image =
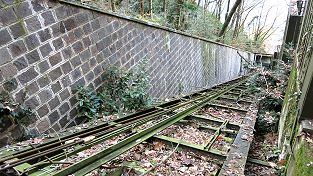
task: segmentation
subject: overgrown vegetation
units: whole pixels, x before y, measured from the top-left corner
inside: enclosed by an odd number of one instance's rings
[[[89,88],[85,88],[82,87],[78,88],[78,101],[79,99],[78,109],[79,111],[78,116],[83,116],[88,118],[89,119],[94,119],[98,117],[99,115],[98,113],[101,108],[101,106],[103,102],[101,98],[97,95],[97,93]]]
[[[313,142],[310,136],[301,141],[300,144],[299,149],[298,149],[296,154],[295,155],[295,166],[292,174],[295,175],[308,176],[312,176],[313,174],[313,168],[312,170],[313,162]]]
[[[23,99],[22,103],[16,103],[9,94],[9,93],[5,91],[0,93],[0,131],[4,133],[13,133],[14,131],[18,131],[18,134],[13,135],[12,138],[13,142],[24,140],[37,135],[33,133],[27,129],[27,126],[34,122],[35,119],[33,111],[28,107],[24,104],[24,98]],[[24,97],[26,96],[26,93],[24,93]]]
[[[278,124],[283,102],[285,89],[286,91],[288,77],[290,72],[290,66],[285,64],[281,61],[275,61],[276,65],[271,69],[266,70],[262,68],[257,68],[258,75],[257,73],[250,81],[248,86],[248,92],[255,93],[259,96],[259,117],[256,125],[256,129],[259,134],[265,134],[269,132],[277,132],[278,128]]]
[[[104,81],[103,85],[98,92],[94,91],[89,88],[85,88],[81,87],[78,90],[78,96],[79,104],[78,108],[80,116],[85,116],[89,119],[93,119],[98,118],[101,114],[108,115],[118,113],[125,113],[133,112],[137,110],[141,110],[151,105],[152,101],[148,93],[149,83],[149,79],[148,74],[146,68],[146,60],[144,60],[139,63],[137,67],[129,71],[125,71],[117,68],[113,66],[107,69],[103,76]]]
[[[129,112],[136,111],[134,110],[142,109],[149,106],[151,102],[151,100],[148,94],[149,79],[148,74],[145,68],[146,66],[146,62],[145,60],[139,63],[138,67],[131,71],[127,72],[114,67],[109,68],[109,70],[105,73],[104,77],[105,83],[103,87],[100,95],[104,101],[104,105],[103,109],[106,114],[120,112],[124,111]]]
[[[264,169],[264,167],[256,166],[251,166],[246,170],[254,171],[264,174],[266,173],[271,174],[280,175],[284,175],[286,161],[280,158],[281,151],[278,147],[278,129],[285,93],[287,86],[289,76],[291,67],[283,62],[282,61],[274,60],[271,68],[266,69],[261,67],[254,68],[257,74],[252,77],[249,82],[248,87],[247,93],[252,93],[256,94],[259,100],[259,106],[258,117],[255,126],[256,131],[252,145],[249,153],[250,157],[254,157],[258,159],[265,160],[272,163],[273,168],[269,169]]]
[[[23,104],[15,103],[8,93],[8,92],[4,92],[6,91],[0,93],[0,115],[3,116],[5,115],[13,117],[13,118],[17,124],[19,124],[25,126],[29,125],[33,116],[33,113],[31,109]],[[1,117],[0,122],[2,119]]]
[[[264,42],[276,29],[265,27],[265,22],[260,19],[267,20],[264,14],[253,18],[249,23],[247,20],[250,13],[253,9],[264,7],[264,1],[241,1],[238,7],[232,17],[222,37],[218,37],[223,25],[222,21],[222,9],[226,9],[227,11],[225,18],[230,14],[231,7],[233,2],[227,1],[210,1],[180,0],[128,0],[106,0],[84,1],[79,1],[86,5],[129,16],[135,17],[141,20],[150,22],[182,31],[212,40],[216,40],[236,47],[254,52],[264,52]],[[245,27],[250,27],[255,24],[254,29],[256,30],[249,36]]]

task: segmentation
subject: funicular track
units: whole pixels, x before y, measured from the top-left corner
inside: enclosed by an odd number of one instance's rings
[[[180,148],[194,151],[215,158],[219,160],[217,169],[212,171],[212,175],[222,174],[224,169],[229,161],[228,157],[229,151],[234,150],[232,144],[238,142],[242,137],[236,134],[241,134],[245,129],[241,128],[242,124],[246,123],[245,117],[254,101],[253,96],[243,93],[246,88],[245,83],[248,77],[242,77],[226,83],[182,97],[140,112],[123,117],[107,122],[102,122],[86,129],[82,128],[73,134],[69,133],[48,140],[42,144],[34,145],[31,144],[23,150],[10,152],[0,155],[0,174],[7,175],[13,174],[20,175],[85,175],[107,163],[140,144],[147,142],[151,143],[157,141],[171,145],[175,144]],[[200,142],[186,141],[183,136],[175,137],[175,130],[186,127],[191,124],[193,129],[204,131],[203,135],[209,137]],[[76,162],[68,162],[67,158],[94,147],[101,144],[101,148],[94,155],[88,156]],[[123,134],[123,137],[116,143],[111,145],[105,142]],[[65,167],[56,169],[56,164],[69,164]],[[228,146],[217,146],[216,141],[223,141],[223,144]],[[253,132],[253,120],[251,120],[252,126]],[[168,133],[168,129],[173,131]]]

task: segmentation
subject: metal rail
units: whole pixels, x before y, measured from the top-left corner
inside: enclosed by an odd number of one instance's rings
[[[225,89],[208,96],[204,99],[197,103],[191,107],[181,112],[176,114],[169,118],[162,121],[162,122],[158,123],[152,127],[147,129],[132,136],[111,147],[100,152],[90,157],[72,165],[54,174],[57,176],[65,176],[71,174],[80,175],[84,175],[88,173],[109,161],[123,153],[131,148],[153,136],[157,133],[177,122],[190,115],[194,112],[205,106],[209,102],[215,100],[220,96],[231,90],[237,86],[242,84],[245,80],[237,83],[233,85],[225,87]]]
[[[156,118],[162,115],[167,114],[178,108],[195,102],[200,101],[206,97],[209,93],[214,92],[214,90],[208,89],[184,96],[183,98],[174,100],[149,109],[142,112],[137,113],[114,120],[110,122],[99,125],[92,128],[86,129],[71,135],[61,137],[43,144],[39,145],[34,148],[30,148],[19,152],[14,153],[12,156],[5,157],[0,160],[0,171],[12,167],[24,162],[21,160],[12,161],[9,165],[4,162],[16,158],[22,158],[28,161],[38,158],[51,153],[59,151],[65,148],[71,147],[81,143],[81,140],[74,143],[66,144],[65,145],[66,141],[72,140],[78,138],[83,138],[92,135],[96,137],[102,136],[114,131],[122,127],[128,126],[129,124],[136,125],[135,123],[143,119],[150,119]],[[122,125],[117,126],[112,123],[117,123]],[[236,80],[230,82],[236,82]]]
[[[63,150],[70,147],[75,147],[75,150],[66,154],[70,156],[107,140],[117,135],[128,131],[147,122],[159,119],[161,115],[175,114],[158,122],[151,127],[142,131],[138,132],[123,140],[117,144],[103,150],[95,155],[89,157],[53,174],[56,175],[68,175],[74,173],[77,175],[83,175],[91,171],[131,148],[154,135],[158,132],[177,122],[178,122],[186,117],[192,117],[192,113],[207,105],[212,101],[234,90],[244,82],[246,78],[241,78],[218,86],[214,89],[203,90],[163,104],[138,113],[127,116],[87,129],[81,131],[70,135],[64,136],[59,139],[55,139],[43,144],[15,153],[11,156],[0,159],[0,172],[29,162],[36,163],[33,167],[28,167],[28,171],[31,173],[37,173],[36,169],[44,167],[52,164],[52,161],[59,161],[64,158]],[[226,132],[236,134],[236,131],[232,130],[227,130],[223,128],[206,128],[217,131],[211,143],[205,147],[207,151],[213,151],[210,148],[214,141],[221,132]],[[191,106],[182,112],[175,113],[175,110],[186,105]],[[94,140],[84,143],[83,137],[95,136]],[[67,143],[65,142],[71,140],[80,138],[72,143]],[[225,126],[232,125],[231,123],[221,123]],[[202,126],[204,129],[206,126]]]

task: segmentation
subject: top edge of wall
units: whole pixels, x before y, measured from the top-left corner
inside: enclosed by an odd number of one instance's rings
[[[189,37],[211,43],[230,48],[243,52],[254,54],[253,52],[243,50],[243,49],[238,48],[222,43],[207,39],[206,38],[194,35],[181,31],[171,28],[163,26],[157,24],[144,21],[137,18],[123,15],[116,13],[111,12],[94,7],[75,2],[71,0],[57,0],[58,2],[68,4],[79,7],[94,11],[109,15],[115,17],[123,19],[137,23],[163,30],[174,33],[179,34],[184,36]]]

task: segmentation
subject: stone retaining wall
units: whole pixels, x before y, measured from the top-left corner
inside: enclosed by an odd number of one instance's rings
[[[41,133],[54,129],[58,130],[81,123],[81,119],[76,118],[76,106],[77,102],[73,90],[78,86],[90,86],[96,89],[102,84],[101,75],[108,66],[113,65],[126,69],[131,69],[142,59],[149,59],[148,68],[151,80],[150,94],[156,98],[165,98],[193,91],[201,87],[208,87],[235,78],[244,73],[243,62],[237,53],[237,49],[211,42],[201,38],[189,36],[180,32],[107,13],[58,2],[53,0],[0,0],[0,91],[9,91],[16,102],[22,103],[24,93],[28,94],[24,103],[35,111],[36,118],[30,128]],[[253,55],[245,52],[240,53],[245,57],[253,61]]]

